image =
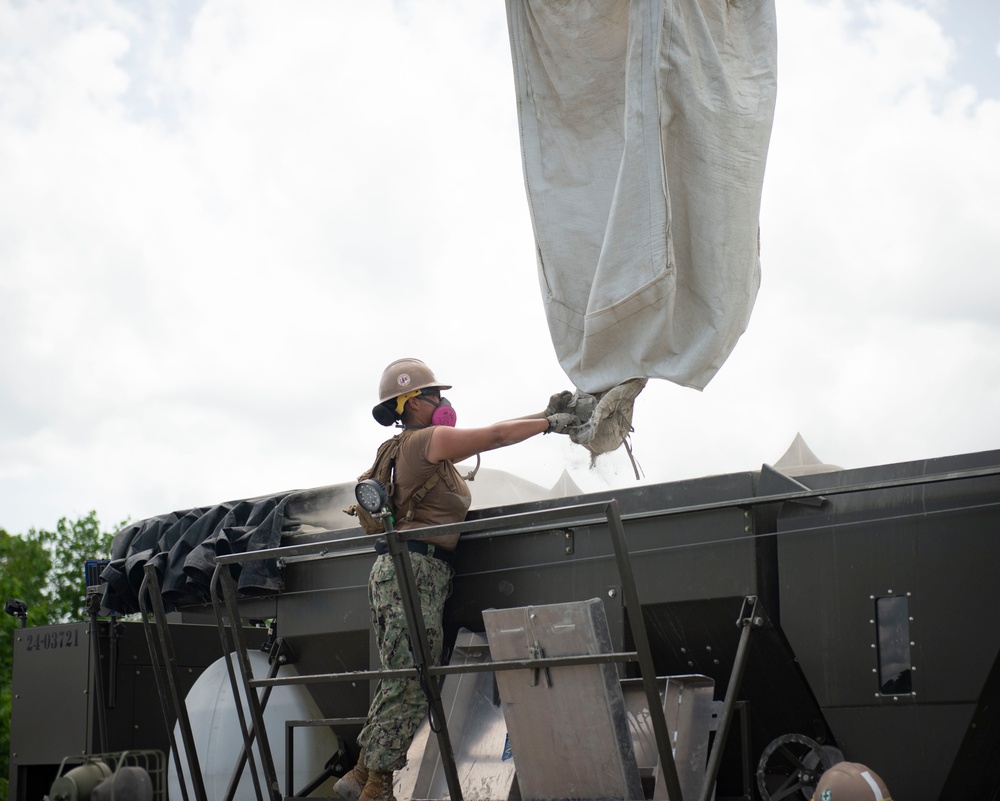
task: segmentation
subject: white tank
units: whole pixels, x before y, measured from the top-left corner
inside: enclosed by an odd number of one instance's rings
[[[197,679],[185,699],[208,799],[220,799],[224,797],[243,744],[236,707],[224,658],[219,658]],[[264,712],[265,726],[274,761],[277,778],[283,794],[285,790],[285,721],[323,718],[305,686],[274,686]],[[297,727],[294,733],[294,792],[298,791],[319,774],[338,747],[336,737],[328,727]],[[255,801],[256,796],[248,764],[243,773],[234,801]],[[266,678],[268,669],[267,655],[259,651],[248,651],[254,678]],[[182,800],[176,763],[171,754],[168,770],[169,798],[174,801]],[[179,726],[175,726],[174,735],[190,793],[189,771]],[[298,675],[294,666],[282,666],[278,677]],[[240,698],[249,726],[250,716],[241,685]],[[235,655],[231,654],[237,678],[240,670]],[[253,757],[260,768],[257,746],[254,742]],[[320,788],[318,795],[332,795]]]

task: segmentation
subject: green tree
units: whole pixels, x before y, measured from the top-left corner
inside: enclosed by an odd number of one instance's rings
[[[5,603],[10,599],[19,599],[27,605],[32,621],[47,620],[49,616],[49,603],[45,593],[45,583],[53,565],[49,551],[38,538],[15,536],[0,528],[0,602]],[[14,632],[21,622],[14,617],[4,614],[0,619],[0,798],[7,798],[7,790],[9,770],[12,660]]]
[[[108,558],[114,532],[102,532],[95,510],[76,520],[60,518],[55,531],[30,529],[27,535],[11,535],[0,528],[0,604],[12,598],[24,601],[28,609],[28,622],[35,626],[86,619],[86,608],[84,566],[87,560]],[[8,797],[12,663],[14,630],[21,624],[15,617],[4,614],[0,618],[0,800]]]
[[[51,606],[48,624],[86,619],[85,567],[86,561],[108,558],[115,532],[125,526],[128,521],[123,521],[113,532],[103,532],[95,510],[85,516],[74,520],[64,517],[59,520],[54,531],[30,529],[29,537],[41,541],[50,552],[52,559],[52,568],[48,575],[46,594]]]

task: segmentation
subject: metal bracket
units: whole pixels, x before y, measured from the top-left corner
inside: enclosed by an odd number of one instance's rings
[[[763,464],[760,471],[760,477],[758,483],[758,496],[777,495],[800,492],[805,493],[813,492],[810,488],[767,464]],[[819,494],[804,497],[788,499],[792,502],[819,508],[827,503],[827,499]]]
[[[537,667],[532,670],[531,686],[538,686],[540,672],[544,680],[544,686],[551,689],[551,676],[548,667],[540,668]],[[529,645],[528,650],[530,659],[541,659],[545,656],[543,648],[535,641],[533,644]]]
[[[743,628],[748,626],[752,628],[762,628],[765,623],[765,618],[757,613],[758,601],[758,596],[746,596],[743,600],[738,618],[736,622],[737,627]]]
[[[278,636],[273,642],[271,646],[268,658],[269,664],[277,662],[280,666],[294,664],[298,661],[297,655],[287,640]]]

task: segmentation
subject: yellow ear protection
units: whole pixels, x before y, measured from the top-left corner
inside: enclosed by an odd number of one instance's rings
[[[406,402],[411,398],[421,394],[421,390],[417,389],[398,396],[396,400],[396,414],[401,415],[404,409]]]

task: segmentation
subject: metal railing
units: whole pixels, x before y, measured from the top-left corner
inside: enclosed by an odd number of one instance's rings
[[[213,592],[217,607],[222,602],[229,616],[229,633],[236,651],[256,740],[269,797],[274,801],[282,798],[263,724],[263,712],[255,691],[260,687],[364,679],[417,677],[427,694],[450,796],[454,801],[462,801],[462,793],[439,690],[437,677],[454,673],[490,670],[531,669],[616,661],[637,661],[649,708],[663,776],[672,799],[683,801],[655,675],[649,641],[643,620],[617,502],[613,500],[399,532],[389,531],[385,536],[395,566],[415,660],[413,669],[367,671],[254,680],[242,638],[236,587],[228,566],[253,560],[323,553],[330,556],[371,542],[369,535],[218,557],[213,582],[221,584],[222,598]],[[558,522],[561,526],[606,523],[609,529],[636,651],[579,657],[544,658],[452,667],[432,665],[427,657],[430,651],[422,621],[407,540],[456,533],[490,532],[492,536],[510,535],[536,529],[539,524]],[[247,750],[252,746],[247,726],[241,721]]]

